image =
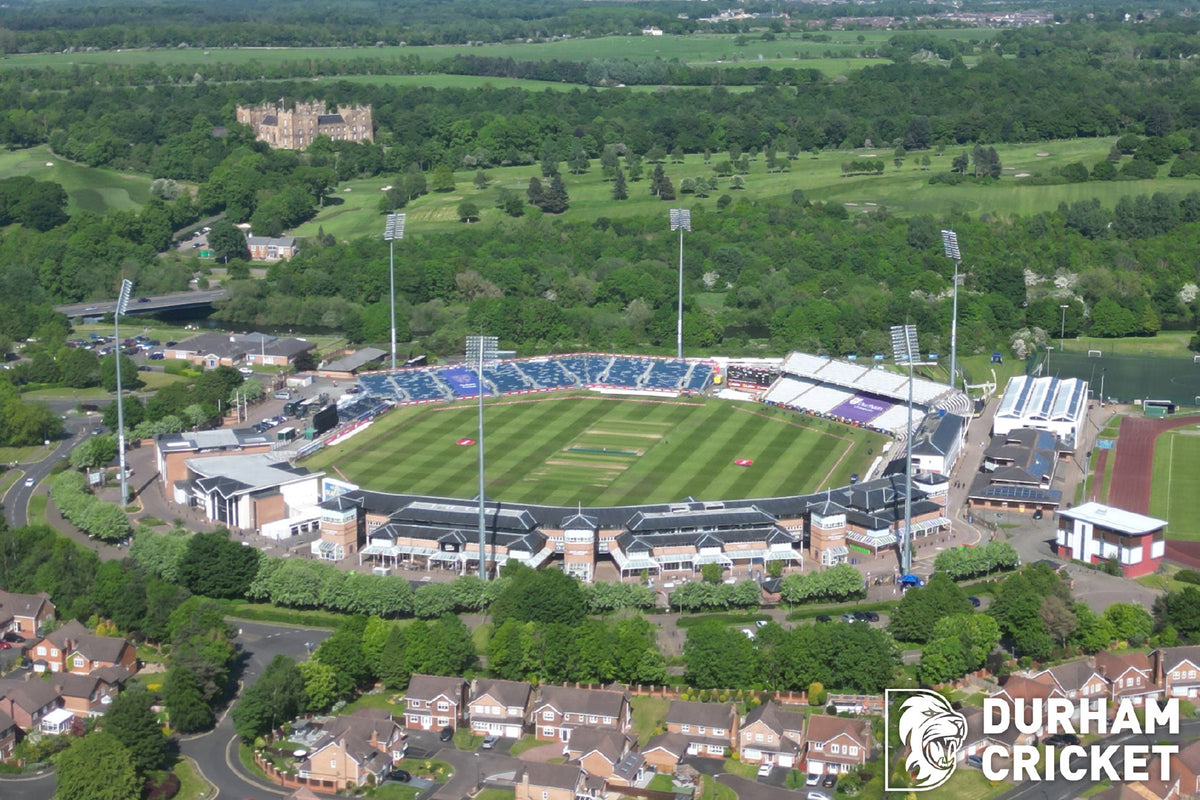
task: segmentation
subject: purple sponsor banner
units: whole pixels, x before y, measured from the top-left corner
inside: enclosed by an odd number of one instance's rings
[[[830,411],[830,415],[861,423],[870,422],[892,408],[893,404],[878,398],[859,395],[854,395]]]
[[[438,370],[438,374],[449,384],[456,397],[476,396],[479,394],[478,383],[475,372],[462,367],[451,367],[444,369]]]

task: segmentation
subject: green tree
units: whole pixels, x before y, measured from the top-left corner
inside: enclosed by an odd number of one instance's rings
[[[162,693],[171,726],[180,733],[192,733],[204,730],[211,726],[213,719],[212,710],[203,697],[197,676],[186,666],[177,663],[169,668],[164,681]]]
[[[431,186],[434,192],[449,192],[454,190],[455,186],[455,180],[453,170],[450,165],[446,163],[442,163],[437,166],[432,174]]]
[[[504,574],[511,576],[511,581],[490,607],[490,613],[497,627],[509,619],[538,622],[559,622],[569,625],[578,624],[586,615],[586,603],[581,585],[576,579],[558,570],[535,571],[519,565]]]
[[[304,690],[308,708],[313,711],[326,711],[339,699],[338,684],[338,677],[334,667],[312,660],[301,663],[298,667],[304,680]],[[389,687],[404,688],[389,683]]]
[[[612,191],[612,198],[617,201],[627,200],[628,194],[626,183],[625,174],[618,166],[615,171],[614,181]]]
[[[130,752],[114,735],[98,731],[78,739],[56,758],[56,797],[60,800],[138,800],[141,796],[142,784]]]
[[[757,657],[753,642],[736,629],[714,623],[689,627],[683,650],[684,659],[687,663],[685,678],[689,685],[699,688],[733,688],[751,683],[758,670]]]
[[[230,539],[227,531],[198,533],[191,537],[183,558],[176,568],[179,578],[188,589],[196,594],[214,598],[235,598],[244,597],[256,575],[262,553],[253,547],[243,547]]]
[[[69,462],[73,468],[93,470],[106,466],[116,458],[118,445],[116,437],[112,435],[92,436],[80,444],[70,453]]]
[[[925,642],[931,637],[936,622],[940,619],[958,614],[971,614],[973,609],[964,591],[942,573],[935,573],[924,587],[908,589],[889,620],[888,631],[900,641]]]
[[[720,564],[714,563],[709,563],[701,566],[701,576],[704,581],[711,584],[717,584],[721,583],[723,576],[723,569]]]
[[[474,184],[477,190],[481,191],[487,188],[489,181],[487,174],[484,170],[480,169],[476,173],[474,177]]]
[[[167,756],[167,740],[152,708],[155,699],[142,684],[133,684],[117,696],[104,716],[102,722],[103,732],[110,734],[126,748],[139,775],[144,778],[165,765]]]
[[[137,364],[128,356],[120,354],[121,382],[126,391],[132,391],[144,386],[144,382],[138,377]],[[99,365],[100,387],[109,392],[115,392],[117,387],[116,374],[116,363],[117,353],[101,358]]]
[[[212,251],[214,259],[219,263],[226,263],[231,260],[249,260],[249,251],[245,236],[229,219],[223,219],[214,223],[210,232],[207,237],[209,247]]]
[[[1110,624],[1114,639],[1126,641],[1132,646],[1138,646],[1148,639],[1153,630],[1153,619],[1149,613],[1139,605],[1128,603],[1113,603],[1105,610],[1103,617]]]
[[[478,221],[479,217],[479,208],[473,201],[465,200],[458,204],[457,211],[458,217],[460,221],[468,223],[474,221]]]
[[[305,677],[294,660],[282,654],[277,654],[257,681],[243,692],[232,712],[232,716],[236,730],[244,742],[252,742],[256,737],[266,735],[284,723],[296,718],[306,710]]]

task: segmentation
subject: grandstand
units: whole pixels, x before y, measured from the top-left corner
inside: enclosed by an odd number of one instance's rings
[[[795,409],[806,413],[876,430],[902,440],[907,437],[909,379],[907,375],[879,368],[802,353],[791,353],[781,366],[780,376],[761,398],[766,403]],[[930,410],[939,409],[965,416],[970,410],[969,399],[962,393],[944,384],[915,377],[912,382],[913,412],[913,430],[917,429]]]
[[[567,356],[504,360],[485,365],[483,371],[483,392],[497,396],[571,389],[613,389],[671,394],[699,394],[710,386],[714,372],[710,362],[605,354],[582,354]],[[420,367],[359,375],[359,382],[368,396],[400,405],[441,401],[479,396],[475,370],[465,364],[435,367]]]

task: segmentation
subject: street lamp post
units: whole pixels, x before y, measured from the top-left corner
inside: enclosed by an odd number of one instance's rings
[[[126,453],[126,438],[123,411],[123,388],[121,372],[121,358],[123,354],[123,349],[119,331],[119,319],[127,310],[132,290],[132,280],[124,279],[122,283],[114,314],[115,364],[116,370],[118,425],[119,474],[120,478],[120,504],[123,509],[128,501],[127,486]]]
[[[690,209],[673,208],[669,210],[670,230],[679,230],[679,257],[678,280],[678,305],[677,328],[677,359],[682,360],[682,340],[683,330],[682,307],[683,275],[683,236],[684,230],[691,232]]]
[[[1060,304],[1060,308],[1062,314],[1060,326],[1060,352],[1065,352],[1065,315],[1066,311],[1069,307],[1069,304]]]
[[[479,548],[479,577],[483,580],[487,580],[486,562],[486,545],[484,447],[483,402],[484,391],[483,374],[484,362],[496,359],[498,340],[495,336],[468,336],[466,342],[466,353],[469,360],[475,360],[477,368],[478,400],[478,522]]]
[[[402,213],[394,213],[387,215],[384,238],[389,243],[390,327],[390,339],[391,369],[395,371],[397,358],[396,331],[395,287],[394,272],[394,240],[403,239],[406,215]]]
[[[957,299],[961,254],[958,243],[956,232],[952,230],[942,230],[942,235],[945,255],[954,261],[953,301],[950,352],[950,367],[949,382],[951,386],[955,386],[956,380],[957,317]]]
[[[913,400],[913,360],[914,352],[919,352],[916,328],[913,324],[899,326],[892,326],[891,331],[894,360],[898,363],[907,361],[908,369],[908,389],[906,439],[905,500],[905,517],[900,556],[902,575],[908,575],[911,569],[912,478]]]

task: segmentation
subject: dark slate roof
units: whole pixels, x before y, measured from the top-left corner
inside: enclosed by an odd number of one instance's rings
[[[345,120],[341,114],[322,114],[317,117],[318,125],[335,124],[344,124]]]
[[[669,724],[685,724],[730,730],[734,724],[732,720],[736,718],[733,706],[713,703],[691,701],[673,700],[670,704],[664,720]]]
[[[196,479],[195,483],[201,490],[207,494],[214,491],[227,498],[252,487],[235,479],[222,476],[213,477]]]
[[[619,718],[626,699],[625,694],[619,691],[555,686],[541,686],[535,708],[550,706],[561,712],[566,712]]]
[[[947,455],[953,447],[956,440],[960,437],[966,421],[963,417],[950,413],[946,413],[940,416],[928,416],[923,424],[922,428],[912,446],[912,453],[922,455]]]
[[[499,679],[477,678],[471,696],[472,702],[486,695],[492,697],[505,707],[524,707],[528,704],[532,691],[532,686],[528,682]]]
[[[417,500],[406,505],[390,515],[394,521],[401,522],[427,523],[465,527],[478,526],[478,505],[461,501],[441,501]],[[485,503],[485,524],[488,528],[513,531],[530,531],[538,527],[538,522],[529,511],[518,506],[511,506],[494,503]]]
[[[716,509],[696,508],[690,504],[687,508],[676,511],[639,511],[630,518],[627,524],[629,530],[642,533],[662,531],[667,532],[724,529],[724,528],[761,526],[773,523],[774,519],[768,514],[752,507],[747,509],[734,509],[722,508]]]
[[[261,124],[266,125],[270,125],[274,126],[278,124],[278,119],[276,114],[268,114],[263,116]]]

